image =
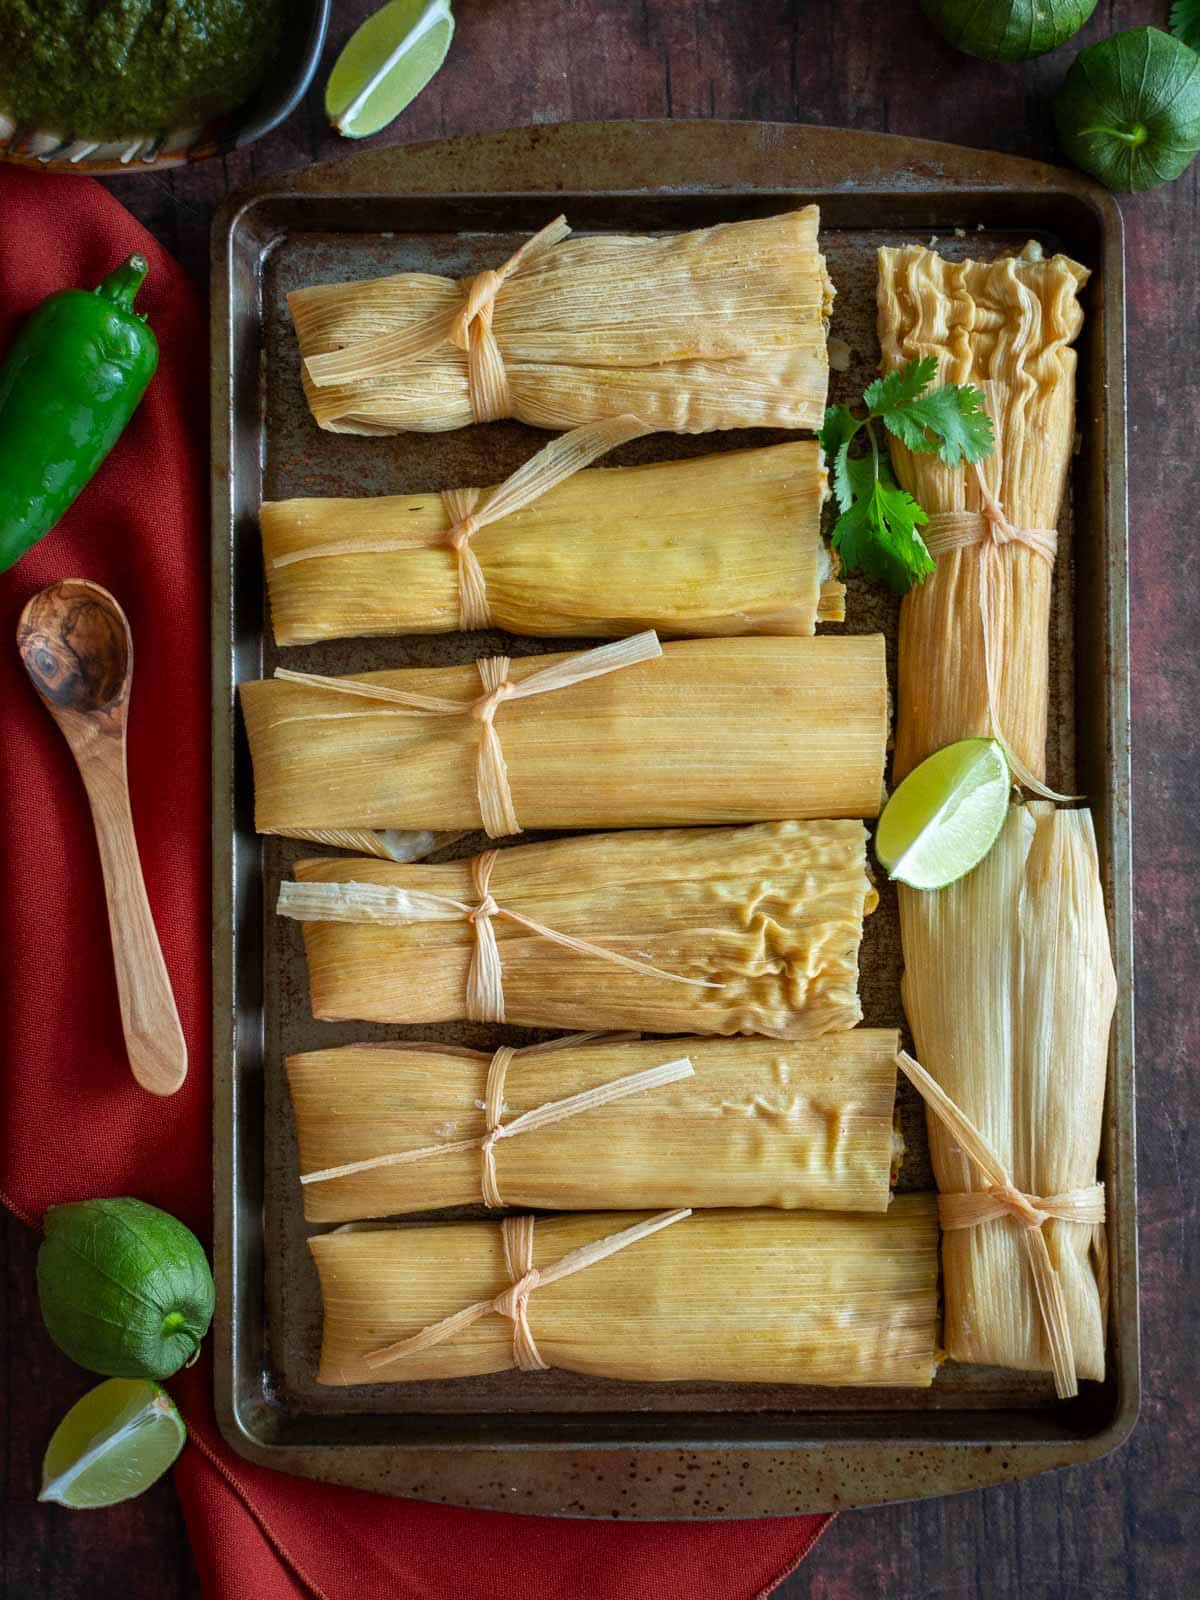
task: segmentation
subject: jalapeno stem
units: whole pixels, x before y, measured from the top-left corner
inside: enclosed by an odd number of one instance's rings
[[[141,253],[133,253],[95,288],[94,294],[132,312],[135,298],[149,270],[149,263]]]

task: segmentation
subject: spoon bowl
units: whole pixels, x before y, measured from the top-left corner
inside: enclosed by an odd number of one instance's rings
[[[18,647],[26,669],[39,694],[51,707],[85,713],[116,710],[127,702],[133,663],[132,641],[127,619],[110,593],[89,580],[73,579],[51,585],[32,598],[23,611],[18,630]]]

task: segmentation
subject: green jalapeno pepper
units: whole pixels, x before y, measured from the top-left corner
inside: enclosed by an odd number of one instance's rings
[[[71,288],[52,294],[35,309],[19,332],[0,370],[0,572],[8,569],[60,519],[102,463],[130,419],[156,369],[159,348],[154,334],[132,304],[149,268],[145,257],[134,253],[91,292]]]

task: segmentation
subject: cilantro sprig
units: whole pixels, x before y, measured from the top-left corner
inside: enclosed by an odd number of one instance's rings
[[[840,514],[833,529],[832,542],[846,571],[860,570],[881,580],[900,595],[934,571],[934,562],[918,530],[928,519],[926,511],[897,483],[875,425],[879,423],[913,452],[936,453],[949,468],[984,459],[994,448],[993,430],[979,391],[968,385],[945,384],[931,389],[937,370],[936,358],[924,356],[870,384],[863,394],[867,415],[857,418],[846,405],[827,408],[820,438],[829,465],[834,496]],[[851,455],[851,447],[862,433],[867,450]]]

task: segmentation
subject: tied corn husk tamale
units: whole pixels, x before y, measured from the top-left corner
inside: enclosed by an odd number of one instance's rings
[[[543,1363],[579,1373],[638,1381],[722,1380],[782,1384],[929,1386],[937,1365],[937,1216],[932,1194],[899,1195],[885,1215],[763,1211],[695,1212],[568,1276],[534,1289],[527,1302],[528,1325]],[[331,1385],[456,1377],[508,1370],[515,1365],[513,1322],[490,1311],[444,1341],[420,1352],[374,1365],[370,1357],[481,1300],[500,1296],[511,1284],[499,1222],[482,1221],[340,1231],[309,1239],[321,1282],[325,1321],[318,1381]],[[627,1212],[538,1218],[533,1231],[533,1262],[542,1271],[570,1252],[629,1226],[638,1216]]]
[[[1091,814],[1038,802],[1011,808],[1000,838],[983,862],[964,878],[935,894],[899,888],[905,968],[902,994],[921,1064],[984,1137],[1022,1194],[1049,1197],[1084,1190],[1096,1181],[1109,1029],[1115,1001],[1115,986]],[[943,1234],[945,1349],[955,1359],[1024,1370],[1051,1371],[1051,1359],[1018,1224],[1008,1216]],[[1052,1219],[1041,1228],[1062,1286],[1076,1374],[1084,1378],[1103,1378],[1107,1289],[1104,1227]],[[981,1189],[979,1175],[935,1115],[927,1117],[935,1176],[944,1194]]]
[[[975,385],[995,426],[996,450],[979,465],[984,482],[1014,529],[1054,532],[1062,502],[1075,433],[1075,353],[1070,347],[1083,326],[1078,294],[1090,274],[1064,255],[1043,260],[1037,251],[989,262],[952,262],[921,246],[879,251],[878,320],[883,370],[896,369],[915,357],[936,357],[938,381]],[[939,553],[934,574],[908,592],[901,609],[894,774],[896,781],[939,747],[970,735],[1000,736],[1029,774],[1044,781],[1048,694],[1048,636],[1053,567],[1045,557],[1017,540],[990,552],[983,542]],[[935,453],[911,454],[894,436],[888,440],[898,479],[929,514],[979,510],[983,500],[973,468],[947,468]],[[993,717],[990,713],[982,604],[987,605],[994,681]]]
[[[894,1030],[855,1029],[814,1042],[677,1038],[667,1040],[564,1042],[515,1053],[502,1075],[503,1128],[528,1113],[682,1059],[693,1074],[590,1107],[576,1115],[497,1140],[494,1149],[497,1190],[505,1205],[584,1210],[672,1207],[762,1206],[853,1211],[886,1211],[899,1148],[893,1122],[898,1036]],[[305,1215],[310,1222],[336,1222],[474,1203],[481,1199],[481,1143],[487,1131],[488,1054],[436,1044],[396,1046],[347,1045],[293,1056],[286,1062],[300,1153]],[[416,1161],[375,1165],[323,1178],[332,1169],[439,1147],[438,1153]]]
[[[783,818],[875,816],[881,803],[888,711],[883,642],[878,634],[804,639],[756,638],[669,643],[657,659],[501,706],[494,722],[520,827],[552,828],[665,826]],[[338,694],[308,684],[277,679],[244,683],[240,692],[254,765],[257,828],[266,834],[321,829],[471,829],[481,824],[476,768],[481,741],[481,723],[470,715],[427,717],[384,702]],[[464,712],[481,696],[480,676],[474,666],[365,673],[353,681],[461,702]],[[512,660],[507,675],[513,683],[571,658],[549,654]]]
[[[568,429],[603,418],[633,413],[654,430],[692,433],[739,427],[820,428],[825,407],[828,373],[825,324],[833,293],[818,246],[819,210],[813,205],[799,211],[662,237],[610,235],[567,238],[527,255],[492,292],[490,330],[506,377],[503,403],[482,409],[470,377],[468,350],[451,343],[455,318],[470,310],[471,281],[420,273],[306,287],[287,296],[301,351],[303,386],[315,419],[326,430],[367,434],[447,430],[505,414],[543,428]],[[442,323],[446,335],[412,359],[377,359],[385,341]],[[324,373],[319,387],[308,364],[313,358],[346,351],[339,374]],[[468,325],[459,344],[473,344],[479,330]],[[503,269],[503,246],[489,269]]]
[[[486,579],[487,606],[493,625],[524,635],[552,637],[616,637],[650,627],[666,635],[813,634],[817,621],[844,618],[844,591],[820,535],[820,513],[827,486],[817,444],[807,441],[632,468],[593,468],[576,473],[524,507],[478,530],[470,544]],[[274,635],[281,646],[349,636],[448,632],[460,628],[461,595],[455,554],[440,538],[453,522],[440,494],[410,494],[357,499],[300,499],[264,503],[260,515]],[[427,545],[378,552],[363,547],[400,538],[432,541]]]
[[[863,918],[878,902],[866,870],[865,829],[856,821],[771,823],[743,828],[656,830],[590,835],[517,846],[496,852],[490,890],[496,901],[558,932],[649,963],[666,974],[720,986],[706,987],[636,971],[558,945],[496,915],[490,919],[500,954],[506,1021],[533,1026],[803,1038],[854,1026],[861,1018],[856,971]],[[356,921],[304,920],[313,1013],[318,1019],[424,1023],[464,1019],[476,940],[475,929],[460,917],[395,926]],[[331,858],[296,862],[299,884],[384,885],[475,903],[470,862],[400,865],[367,859]]]

